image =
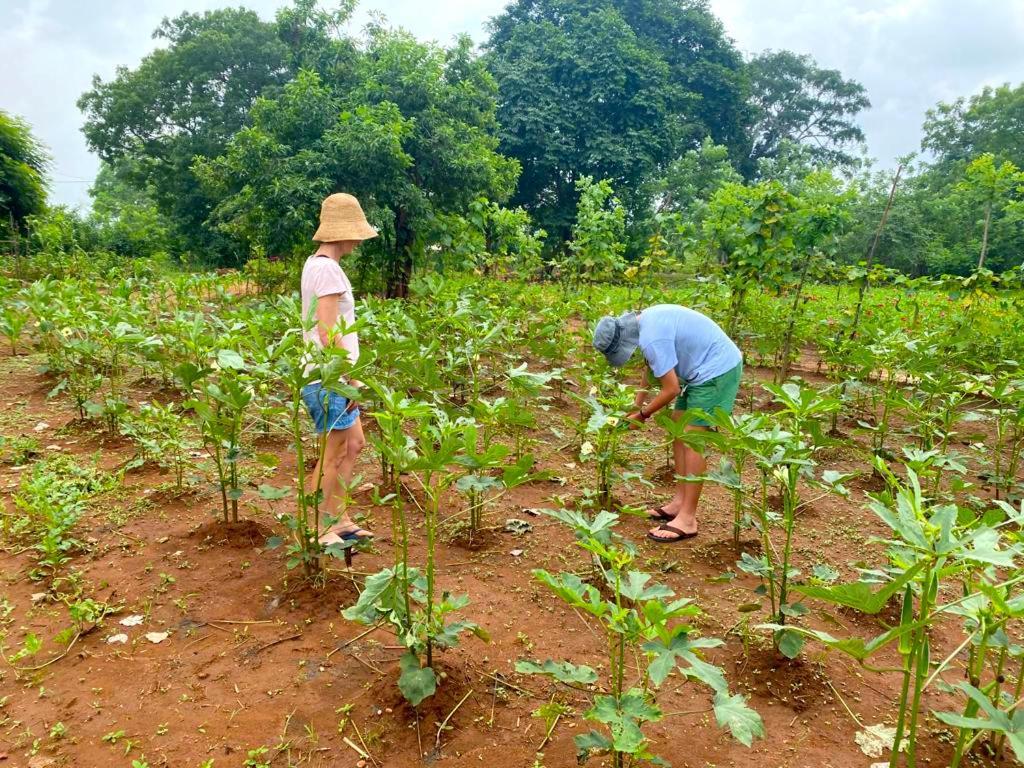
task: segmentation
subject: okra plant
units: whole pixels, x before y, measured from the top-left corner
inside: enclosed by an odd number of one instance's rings
[[[963,648],[968,648],[967,684],[959,686],[966,698],[963,714],[940,713],[938,718],[960,729],[953,764],[957,766],[968,748],[978,742],[981,733],[1015,734],[1014,718],[1019,701],[1009,700],[1002,687],[1007,662],[1019,654],[999,632],[1021,609],[1021,598],[1009,590],[1024,581],[1019,571],[1020,544],[1007,532],[1024,522],[1024,513],[1003,502],[1001,513],[976,515],[954,504],[933,502],[925,495],[914,469],[906,468],[906,480],[899,479],[881,458],[875,458],[877,470],[886,478],[889,490],[872,497],[869,507],[893,532],[887,541],[890,568],[880,574],[882,585],[865,581],[831,586],[800,585],[795,588],[802,595],[877,615],[895,595],[903,595],[899,623],[867,642],[859,637],[837,638],[823,631],[788,626],[785,631],[806,636],[852,657],[870,671],[869,658],[894,643],[901,659],[901,682],[890,768],[899,767],[904,748],[907,767],[917,766],[918,731],[924,693],[956,660]],[[931,629],[938,620],[950,615],[962,617],[968,636],[954,653],[938,663],[932,656]],[[977,717],[982,709],[989,715],[987,720]],[[783,629],[778,625],[768,625],[774,632]],[[1024,686],[1018,671],[1017,686]]]
[[[652,582],[652,575],[633,569],[637,549],[613,531],[619,515],[604,511],[591,520],[578,513],[556,511],[548,514],[574,528],[579,546],[600,562],[605,583],[594,586],[573,573],[553,574],[540,568],[533,572],[535,578],[569,606],[590,617],[603,631],[609,672],[603,681],[592,666],[549,660],[542,663],[517,661],[516,670],[525,674],[541,674],[573,687],[588,686],[593,702],[583,716],[598,728],[575,736],[579,763],[597,755],[610,755],[613,768],[621,768],[638,760],[661,764],[644,732],[645,724],[661,720],[665,715],[657,703],[657,691],[675,670],[686,680],[701,682],[714,692],[712,708],[719,726],[728,729],[737,740],[748,746],[764,733],[760,716],[748,707],[742,695],[730,695],[723,671],[701,658],[704,650],[722,645],[719,639],[701,637],[687,621],[701,613],[690,599],[676,598],[669,587]]]
[[[215,360],[190,383],[196,394],[183,405],[194,412],[199,425],[203,443],[214,464],[222,503],[223,522],[238,522],[238,502],[243,497],[241,466],[243,455],[243,432],[246,410],[252,401],[253,391],[245,375],[246,363],[238,352],[224,347],[217,352]]]
[[[310,420],[303,397],[304,387],[318,381],[325,392],[337,392],[347,397],[357,397],[357,391],[348,381],[361,375],[370,362],[364,359],[354,366],[349,359],[347,351],[331,343],[323,347],[306,342],[298,328],[310,329],[315,326],[315,303],[305,319],[293,298],[279,302],[278,308],[290,323],[298,320],[301,325],[288,331],[280,340],[260,345],[265,351],[265,375],[272,374],[286,386],[288,421],[296,458],[295,496],[296,504],[293,514],[283,513],[277,516],[290,532],[287,542],[279,536],[268,540],[268,548],[286,545],[288,569],[302,566],[307,578],[321,575],[323,556],[341,557],[350,564],[354,542],[335,543],[325,547],[320,540],[323,533],[338,520],[324,511],[323,462],[327,444],[327,433],[317,432],[314,447],[315,461],[320,470],[311,484],[307,475],[306,435],[310,429]],[[262,485],[261,494],[265,500],[273,501],[285,498],[289,493],[284,490]],[[331,331],[329,342],[336,334],[348,332],[343,327]],[[346,497],[349,489],[340,487],[331,490]]]
[[[587,396],[576,396],[582,406],[581,420],[585,419],[581,431],[584,439],[580,449],[580,460],[586,463],[593,463],[596,468],[596,481],[597,499],[602,508],[611,509],[614,504],[614,486],[617,479],[622,479],[617,470],[627,464],[622,448],[622,439],[629,429],[628,415],[634,408],[634,396],[625,384],[617,383],[603,388],[604,392],[592,390]]]
[[[396,564],[369,577],[356,604],[342,611],[345,618],[367,625],[389,623],[407,650],[401,659],[398,685],[405,698],[416,707],[436,691],[437,677],[434,668],[434,650],[453,647],[466,630],[486,641],[487,633],[474,622],[466,620],[449,621],[450,616],[468,606],[468,597],[452,595],[446,591],[437,596],[436,571],[436,545],[440,507],[444,494],[456,482],[457,473],[452,471],[465,456],[467,422],[453,419],[439,407],[416,410],[417,419],[408,426],[412,432],[410,444],[402,428],[389,433],[399,443],[388,449],[398,471],[407,469],[423,496],[422,509],[426,536],[426,561],[422,569],[409,566],[408,525],[400,492],[395,495]],[[392,415],[392,424],[401,420],[401,413]],[[402,399],[392,396],[392,402],[402,403]]]

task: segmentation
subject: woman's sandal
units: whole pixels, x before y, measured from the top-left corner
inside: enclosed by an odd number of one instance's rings
[[[648,519],[655,521],[661,520],[662,521],[671,521],[675,519],[675,515],[668,512],[664,506],[658,507],[653,510],[653,514],[649,510],[648,515]]]
[[[666,531],[676,534],[676,537],[668,538],[656,536],[651,532],[648,532],[647,537],[653,541],[664,544],[670,544],[679,542],[688,539],[696,537],[699,533],[695,532],[689,533],[668,524],[660,525],[657,530]]]
[[[346,541],[355,540],[360,542],[365,541],[370,541],[374,539],[374,534],[362,528],[355,524],[348,526],[344,526],[339,529],[329,529],[323,536],[334,535]]]

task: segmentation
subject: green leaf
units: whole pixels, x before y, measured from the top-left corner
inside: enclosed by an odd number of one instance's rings
[[[723,671],[718,667],[702,660],[695,656],[689,656],[686,660],[689,666],[678,668],[688,678],[697,680],[705,684],[718,694],[727,693],[728,685]]]
[[[577,749],[577,760],[579,764],[585,763],[589,758],[599,754],[604,754],[611,751],[612,747],[612,742],[603,735],[593,729],[583,734],[578,734],[573,738]]]
[[[799,654],[804,644],[804,636],[787,628],[777,633],[776,638],[776,644],[780,652],[786,657],[792,659],[796,658]]]
[[[764,737],[764,727],[762,719],[758,713],[747,705],[746,700],[742,695],[738,694],[731,696],[726,693],[718,693],[715,697],[713,707],[717,723],[720,727],[727,728],[735,739],[745,746],[750,747],[754,739]]]
[[[529,661],[517,661],[515,667],[517,672],[524,674],[542,674],[550,676],[562,683],[590,685],[597,682],[598,678],[597,672],[588,666],[582,665],[576,665],[566,662],[558,662],[547,660],[540,665]]]
[[[872,591],[872,585],[861,581],[833,586],[793,585],[792,590],[805,596],[852,608],[864,613],[873,615],[878,613],[888,604],[889,600],[917,575],[927,565],[924,560],[907,569],[894,580],[887,583],[876,592]]]
[[[642,749],[646,741],[640,726],[645,722],[658,721],[662,716],[661,710],[649,702],[643,692],[638,689],[632,689],[617,700],[612,696],[603,695],[595,697],[595,704],[584,716],[608,725],[612,735],[612,748],[616,751],[632,755]]]
[[[839,571],[827,564],[817,564],[812,567],[811,574],[813,578],[829,586],[838,579],[840,575]]]
[[[419,658],[414,652],[410,651],[402,656],[400,662],[401,673],[398,682],[398,686],[402,694],[414,707],[419,705],[422,701],[436,693],[436,677],[434,671],[429,667],[421,668]]]
[[[284,488],[277,488],[268,484],[262,484],[258,487],[258,491],[261,498],[268,501],[275,501],[287,498],[290,494],[290,489]]]
[[[771,573],[771,566],[765,557],[755,558],[745,551],[741,556],[741,560],[737,562],[738,568],[743,571],[764,578],[770,577]]]
[[[672,597],[675,593],[666,586],[658,584],[646,587],[647,582],[652,578],[650,573],[631,571],[626,574],[626,580],[620,584],[620,591],[623,596],[633,601],[648,600],[654,600]]]
[[[23,644],[22,653],[26,656],[34,655],[40,651],[42,647],[42,642],[38,636],[32,632],[26,634]]]
[[[892,628],[868,641],[858,637],[852,637],[840,639],[833,636],[827,632],[789,625],[768,624],[758,625],[758,629],[766,629],[777,633],[785,631],[797,633],[815,640],[852,657],[859,661],[863,661],[895,639],[905,636],[919,626],[922,622],[917,622]]]
[[[218,365],[223,369],[241,370],[245,368],[245,362],[241,355],[236,351],[228,349],[223,349],[218,351],[217,358]]]

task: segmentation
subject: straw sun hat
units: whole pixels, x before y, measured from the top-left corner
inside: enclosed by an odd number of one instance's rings
[[[378,232],[367,221],[358,200],[354,196],[344,193],[336,193],[327,197],[322,204],[319,227],[311,240],[318,242],[332,242],[352,240],[366,240],[377,236]]]

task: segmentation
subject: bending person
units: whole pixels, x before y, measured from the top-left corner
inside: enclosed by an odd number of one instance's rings
[[[624,366],[639,346],[652,376],[660,382],[660,391],[648,402],[647,371],[635,401],[637,410],[629,418],[641,424],[672,403],[676,420],[687,408],[699,408],[709,413],[718,410],[732,413],[742,374],[742,355],[738,347],[714,321],[697,311],[677,305],[662,304],[637,312],[628,312],[617,318],[608,316],[601,319],[595,329],[593,345],[614,367]],[[661,543],[672,543],[696,536],[698,529],[696,514],[703,483],[680,481],[672,498],[662,506],[649,511],[650,518],[662,524],[649,531],[648,538]],[[704,455],[676,439],[673,444],[676,476],[704,476],[707,466]],[[707,421],[695,420],[686,427],[687,431],[710,429]]]

